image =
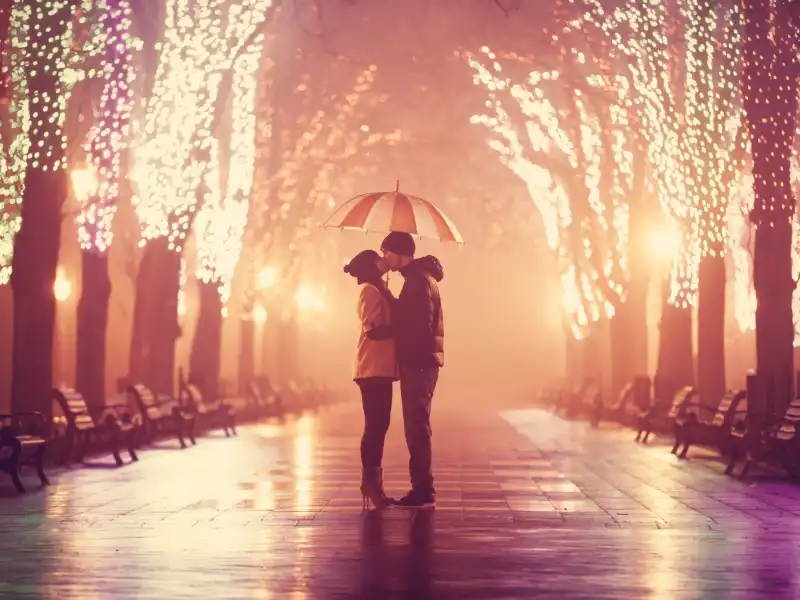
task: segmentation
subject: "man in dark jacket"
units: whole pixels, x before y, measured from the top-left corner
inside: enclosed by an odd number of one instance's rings
[[[383,241],[381,248],[390,268],[401,273],[405,280],[403,288],[394,305],[393,326],[400,377],[405,436],[410,456],[409,466],[412,489],[406,496],[397,501],[395,505],[412,508],[433,508],[435,504],[435,490],[433,486],[430,413],[434,393],[444,355],[443,345],[444,333],[442,309],[438,283],[443,277],[443,269],[437,258],[428,255],[415,260],[415,242],[408,233],[392,232]]]

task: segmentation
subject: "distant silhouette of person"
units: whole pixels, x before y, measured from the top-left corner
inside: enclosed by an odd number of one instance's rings
[[[356,279],[360,287],[358,302],[358,315],[361,326],[356,355],[353,378],[360,388],[365,421],[361,444],[362,477],[361,490],[365,508],[369,499],[376,508],[382,508],[390,502],[384,493],[382,463],[386,433],[389,429],[392,401],[392,386],[399,376],[392,326],[392,297],[382,277],[388,270],[388,263],[374,250],[365,250],[358,254],[345,266],[344,271]]]
[[[443,278],[443,268],[438,259],[432,256],[414,258],[416,250],[414,240],[408,233],[392,232],[383,241],[381,249],[390,269],[401,273],[405,280],[401,293],[393,305],[394,330],[400,378],[405,437],[410,456],[409,464],[411,489],[405,496],[396,502],[397,506],[412,508],[433,508],[435,504],[435,492],[432,468],[431,424],[430,419],[433,396],[444,357],[444,330],[442,308],[438,284]]]

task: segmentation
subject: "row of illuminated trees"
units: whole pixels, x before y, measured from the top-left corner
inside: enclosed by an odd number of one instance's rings
[[[0,284],[10,284],[13,291],[12,407],[50,414],[57,271],[63,220],[74,217],[81,251],[81,282],[77,309],[76,386],[91,405],[105,402],[105,361],[111,279],[107,254],[114,243],[112,226],[121,200],[132,201],[139,226],[140,260],[138,264],[128,378],[163,392],[173,392],[176,340],[180,336],[179,301],[186,280],[187,246],[193,246],[192,276],[200,283],[199,317],[192,346],[188,377],[210,395],[216,394],[219,379],[222,324],[236,269],[249,272],[243,303],[257,322],[265,309],[258,303],[259,275],[270,272],[286,280],[297,279],[312,250],[306,239],[310,224],[328,204],[333,189],[332,168],[384,137],[352,126],[374,78],[374,67],[345,70],[310,92],[313,61],[306,61],[302,46],[282,35],[279,0],[186,0],[138,3],[134,13],[128,0],[46,0],[36,3],[9,0],[0,4],[0,30],[4,101],[0,106],[0,230]],[[64,209],[70,195],[80,204],[74,215]]]
[[[506,166],[524,182],[544,224],[548,243],[559,259],[564,313],[579,365],[572,376],[587,375],[599,360],[597,338],[606,329],[610,344],[612,389],[619,390],[628,379],[647,370],[646,298],[649,278],[660,271],[656,259],[667,260],[657,375],[674,386],[696,383],[702,396],[712,402],[725,391],[725,317],[726,281],[732,278],[738,322],[755,332],[758,373],[768,379],[784,403],[791,396],[794,367],[793,350],[800,305],[793,297],[798,270],[798,226],[792,176],[796,102],[797,23],[787,0],[672,0],[665,2],[625,0],[611,4],[600,0],[566,0],[557,4],[558,24],[551,30],[550,51],[533,57],[501,54],[486,48],[468,57],[475,83],[486,91],[485,111],[472,119],[490,132],[489,143]],[[697,361],[694,365],[692,314],[697,311]]]

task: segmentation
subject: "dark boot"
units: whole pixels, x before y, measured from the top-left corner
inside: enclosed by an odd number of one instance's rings
[[[388,505],[390,501],[386,496],[383,487],[382,467],[374,467],[372,468],[362,468],[362,474],[361,491],[364,509],[368,508],[368,501],[371,502],[376,509],[381,509]]]

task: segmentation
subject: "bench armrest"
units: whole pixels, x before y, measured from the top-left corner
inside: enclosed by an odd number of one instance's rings
[[[0,425],[5,422],[10,421],[10,429],[14,430],[23,429],[23,422],[29,418],[30,418],[34,425],[33,435],[43,435],[43,430],[45,425],[45,421],[41,412],[35,411],[21,411],[16,413],[6,414],[0,414]]]
[[[719,410],[718,406],[712,406],[701,404],[696,404],[686,407],[689,408],[694,408],[713,414],[721,414],[725,412]]]

